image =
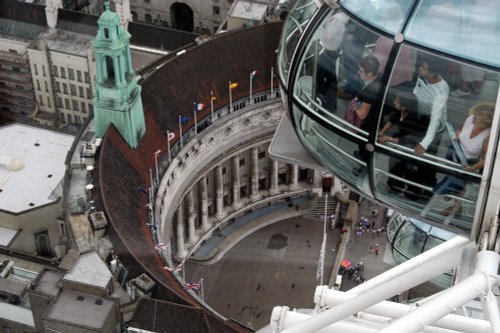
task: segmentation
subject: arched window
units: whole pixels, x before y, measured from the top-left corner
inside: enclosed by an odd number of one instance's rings
[[[51,255],[50,242],[47,229],[42,231],[38,232],[35,234],[35,238],[37,253],[38,255],[46,257],[50,257]]]

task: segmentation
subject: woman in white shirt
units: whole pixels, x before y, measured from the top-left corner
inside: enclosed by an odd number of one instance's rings
[[[493,117],[495,105],[492,103],[482,103],[474,106],[470,109],[469,115],[466,119],[461,129],[457,131],[456,135],[458,139],[460,147],[464,154],[467,161],[463,166],[466,171],[473,172],[479,172],[483,169]],[[434,193],[441,195],[449,194],[461,196],[468,181],[464,179],[453,176],[446,176],[434,189]],[[460,210],[460,202],[456,201],[454,205],[443,210],[440,214],[447,216],[452,212]],[[447,154],[447,159],[458,162],[459,160],[454,149],[450,148]]]

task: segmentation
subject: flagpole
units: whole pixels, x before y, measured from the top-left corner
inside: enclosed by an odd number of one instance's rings
[[[249,93],[250,99],[250,105],[252,105],[253,104],[252,91],[253,75],[254,77],[253,73],[254,73],[253,71],[250,75],[250,89]]]
[[[183,141],[182,128],[182,124],[181,117],[179,114],[179,125],[180,139],[181,149],[183,146]]]
[[[323,239],[321,251],[320,259],[322,262],[322,266],[324,270],[325,253],[326,249],[326,240],[327,236],[326,232],[327,216],[327,210],[328,198],[328,194],[325,194],[325,207],[324,214],[323,233]],[[323,273],[321,276],[321,280],[320,285],[323,285]]]
[[[233,109],[232,98],[231,81],[229,81],[229,87],[228,85],[229,91],[229,100],[230,104],[229,113],[232,113]]]
[[[170,146],[170,138],[169,136],[170,132],[171,131],[167,130],[167,141],[168,157],[168,162],[171,163],[171,159]]]
[[[196,116],[197,110],[197,104],[195,101],[193,104],[194,108],[193,112],[194,112],[195,131],[195,135],[197,135],[197,114]]]
[[[210,91],[210,97],[211,113],[211,120],[212,124],[214,121],[214,119],[213,114],[214,112],[213,107],[214,109],[213,100],[213,91]]]
[[[199,284],[200,282],[201,293],[202,303],[205,303],[204,296],[204,289],[203,278],[201,278]]]
[[[156,176],[156,186],[158,186],[159,182],[159,175],[158,160],[158,156],[160,152],[158,149],[157,152],[156,150],[154,154],[155,156],[155,160]],[[168,138],[167,139],[168,141]]]
[[[273,72],[274,68],[272,66],[271,68],[271,98],[273,98],[273,76],[274,78]]]

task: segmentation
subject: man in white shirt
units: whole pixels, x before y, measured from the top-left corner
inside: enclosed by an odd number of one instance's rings
[[[419,68],[419,77],[413,92],[416,96],[418,101],[418,116],[425,119],[429,118],[427,130],[423,139],[417,145],[414,149],[416,155],[422,155],[428,150],[432,143],[439,144],[438,140],[440,135],[436,136],[436,133],[440,132],[444,129],[444,125],[447,119],[447,102],[449,94],[449,87],[445,80],[437,74],[438,60],[428,57],[424,58]],[[436,147],[433,147],[432,152],[435,152]]]

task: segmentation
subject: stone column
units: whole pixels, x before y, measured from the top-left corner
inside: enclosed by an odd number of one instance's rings
[[[223,217],[223,187],[222,172],[222,168],[221,166],[217,166],[214,171],[215,171],[215,184],[216,190],[215,188],[216,200],[216,217],[219,219]]]
[[[177,245],[177,257],[178,261],[183,260],[187,253],[185,249],[184,238],[184,223],[183,204],[181,203],[177,209],[177,235],[176,239]]]
[[[252,148],[251,151],[251,161],[250,165],[251,169],[251,191],[250,196],[251,200],[255,200],[258,198],[259,180],[258,159],[258,149],[256,148]]]
[[[232,180],[233,202],[233,208],[237,209],[241,206],[240,197],[240,159],[238,155],[232,158]]]
[[[194,200],[192,190],[189,190],[187,194],[186,195],[186,201],[188,208],[188,242],[193,245],[196,241],[195,226],[195,224]]]
[[[203,176],[199,182],[200,190],[201,213],[201,227],[203,231],[205,231],[209,230],[210,226],[208,220],[208,201],[207,184],[207,180],[206,176]]]
[[[271,160],[271,167],[270,182],[271,184],[270,189],[270,193],[273,194],[277,193],[279,191],[278,186],[278,176],[279,162],[275,160]]]
[[[296,189],[299,187],[298,184],[298,165],[290,165],[291,169],[290,179],[290,183],[289,185],[290,189]]]
[[[313,189],[312,188],[313,193],[317,193],[321,198],[322,194],[322,172],[319,170],[313,170],[313,181],[312,179],[313,187],[312,185]]]

